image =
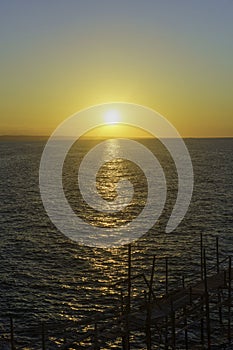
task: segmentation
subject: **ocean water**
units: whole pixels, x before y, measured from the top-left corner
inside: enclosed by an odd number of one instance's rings
[[[87,319],[87,325],[93,322],[95,315],[112,315],[120,305],[120,288],[126,293],[126,284],[116,284],[127,277],[127,246],[111,249],[82,246],[63,235],[51,222],[43,206],[39,189],[39,166],[46,140],[34,139],[13,140],[1,139],[0,144],[0,332],[6,335],[9,329],[9,316],[14,318],[17,348],[36,349],[41,347],[41,322],[46,322],[47,349],[57,349],[64,339],[74,339],[81,320]],[[132,244],[132,275],[143,273],[149,277],[153,255],[156,255],[156,263],[154,289],[156,295],[161,296],[165,290],[165,256],[169,259],[169,289],[181,284],[182,276],[187,280],[200,273],[200,235],[202,231],[207,253],[208,266],[215,265],[215,238],[219,237],[221,259],[233,254],[233,139],[228,139],[186,139],[185,142],[189,150],[193,164],[195,181],[192,200],[186,216],[174,232],[170,234],[165,233],[166,224],[173,208],[177,193],[177,175],[173,160],[170,155],[157,140],[149,139],[138,140],[155,154],[164,170],[167,182],[167,200],[162,214],[158,221],[150,231]],[[129,222],[142,211],[147,195],[147,184],[142,170],[131,162],[120,159],[116,159],[104,165],[97,175],[98,191],[106,201],[112,201],[116,196],[115,184],[123,177],[131,181],[134,186],[134,196],[130,206],[118,214],[101,213],[89,207],[81,197],[77,181],[77,169],[85,154],[101,141],[95,140],[80,140],[70,151],[65,162],[63,172],[63,183],[66,196],[74,212],[88,223],[105,227],[115,227]],[[139,278],[133,282],[132,291],[134,298],[140,297],[146,288],[143,280]],[[107,347],[121,349],[117,343]]]

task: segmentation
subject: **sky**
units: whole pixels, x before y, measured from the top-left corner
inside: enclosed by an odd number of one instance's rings
[[[119,101],[140,104],[156,110],[171,122],[183,137],[233,137],[233,0],[227,0],[123,0],[42,0],[38,1],[26,0],[0,0],[0,135],[50,135],[59,124],[72,114],[96,104]]]

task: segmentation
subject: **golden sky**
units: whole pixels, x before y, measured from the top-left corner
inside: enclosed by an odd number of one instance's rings
[[[1,75],[0,134],[29,135],[50,135],[63,120],[80,110],[96,104],[121,101],[144,105],[156,110],[170,121],[183,137],[220,137],[233,136],[233,36],[233,2],[212,0],[191,2],[178,0],[140,1],[95,1],[88,0],[66,1],[58,0],[44,1],[13,0],[0,2],[0,30],[1,50],[0,71]],[[104,129],[112,132],[113,128]]]
[[[124,138],[131,137],[144,138],[153,137],[152,135],[141,129],[124,125],[118,124],[120,125],[112,125],[104,126],[96,128],[86,133],[83,137],[88,138],[104,138],[106,137],[111,138],[120,137]]]

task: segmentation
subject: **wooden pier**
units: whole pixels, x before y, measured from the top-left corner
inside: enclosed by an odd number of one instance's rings
[[[142,274],[134,276],[131,258],[131,245],[128,246],[128,274],[126,279],[116,283],[114,287],[120,291],[119,300],[120,307],[116,306],[113,311],[111,317],[102,313],[76,323],[76,330],[72,336],[67,333],[67,338],[58,348],[63,350],[80,349],[98,350],[103,349],[111,349],[111,344],[117,343],[120,349],[126,350],[135,349],[145,349],[149,350],[156,349],[221,349],[220,344],[228,345],[232,344],[233,326],[233,316],[232,287],[233,273],[232,260],[230,256],[221,261],[219,257],[219,245],[218,238],[216,238],[216,265],[207,270],[206,252],[203,246],[202,234],[200,240],[200,274],[187,282],[183,277],[182,286],[169,291],[169,277],[168,272],[169,260],[165,258],[165,293],[156,298],[154,277],[156,265],[156,256],[151,257],[151,273],[149,277]],[[145,294],[140,298],[134,298],[132,294],[133,283],[136,279],[142,279],[145,284]],[[47,324],[43,323],[41,329],[41,349],[46,350],[48,337],[55,329]],[[13,322],[11,318],[10,329],[11,349],[15,349],[14,330]],[[134,343],[136,337],[140,337],[140,344],[145,344],[137,348]]]
[[[121,310],[115,319],[110,319],[101,324],[104,319],[96,317],[95,322],[95,331],[90,330],[90,334],[85,334],[80,338],[69,344],[64,344],[63,349],[76,349],[86,348],[83,341],[88,338],[93,338],[99,324],[97,341],[87,349],[95,349],[108,348],[108,344],[118,338],[122,338],[122,350],[134,349],[134,346],[131,347],[131,338],[140,331],[143,344],[143,337],[145,345],[144,349],[210,349],[224,343],[224,346],[230,345],[232,340],[233,327],[232,288],[233,270],[231,256],[220,261],[219,256],[219,245],[218,238],[216,238],[216,265],[207,270],[206,257],[206,252],[203,246],[202,234],[200,240],[200,248],[201,252],[200,277],[196,276],[186,284],[184,277],[182,287],[169,291],[168,264],[170,263],[166,257],[165,262],[165,270],[166,282],[164,295],[157,299],[154,290],[154,275],[156,263],[156,256],[152,258],[151,276],[149,280],[143,274],[134,276],[132,271],[131,254],[131,246],[128,247],[128,278],[116,284],[127,284],[126,288],[127,292],[125,302],[121,292]],[[147,288],[145,297],[135,302],[131,292],[134,280],[138,278],[142,278]],[[200,338],[195,345],[189,334],[190,330],[192,333],[194,327]],[[212,335],[215,330],[216,333],[216,326],[219,333],[219,341],[212,339]],[[213,324],[212,317],[215,313],[215,320]]]

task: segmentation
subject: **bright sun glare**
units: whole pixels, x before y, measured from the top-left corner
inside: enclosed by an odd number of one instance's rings
[[[116,110],[109,110],[109,112],[108,110],[104,116],[104,119],[107,124],[114,124],[119,122],[120,120],[120,116],[118,111]]]

